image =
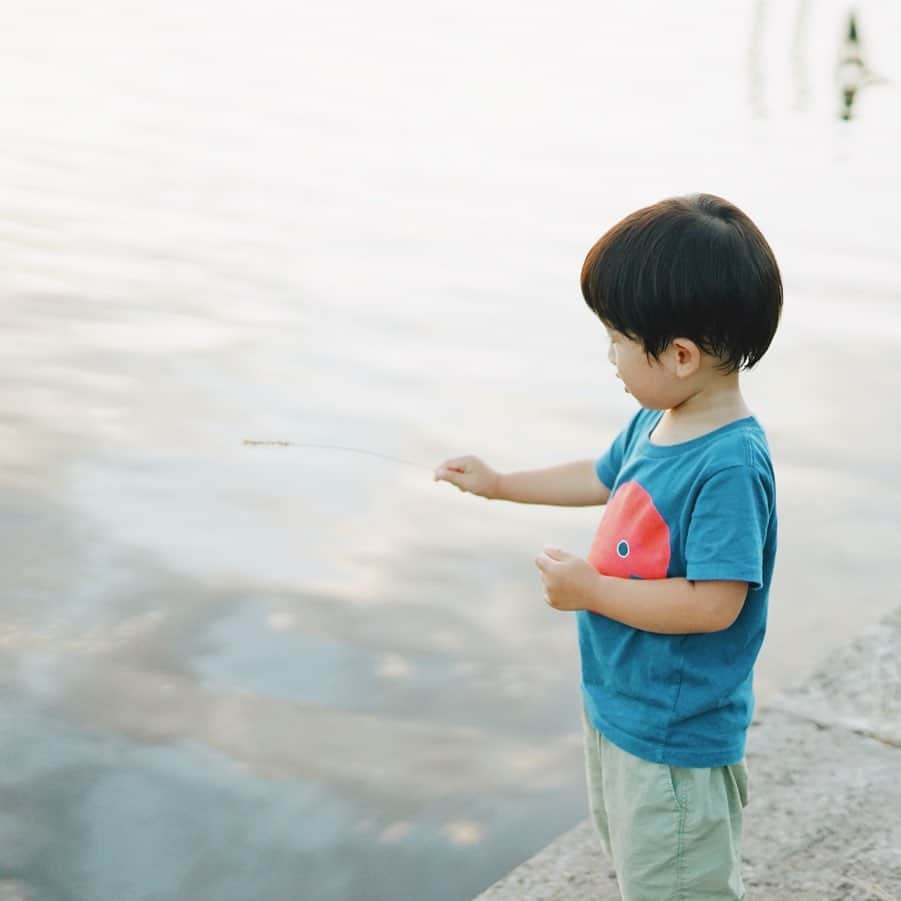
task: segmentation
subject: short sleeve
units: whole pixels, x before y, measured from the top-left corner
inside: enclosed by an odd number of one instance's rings
[[[599,479],[607,488],[612,490],[621,467],[623,460],[634,437],[642,416],[646,411],[642,408],[634,414],[630,421],[622,431],[618,434],[604,454],[595,461],[595,470]]]
[[[772,496],[763,473],[747,465],[736,465],[718,472],[705,482],[698,495],[691,514],[685,546],[686,578],[690,580],[731,580],[748,582],[752,588],[762,587],[764,550],[772,512]]]
[[[608,487],[612,488],[623,462],[623,437],[626,432],[620,432],[607,449],[604,455],[595,460],[594,469],[602,483]]]

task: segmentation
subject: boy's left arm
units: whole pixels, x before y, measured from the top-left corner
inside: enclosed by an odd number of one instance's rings
[[[749,582],[730,580],[690,580],[683,578],[643,579],[627,579],[601,574],[584,559],[555,547],[547,547],[535,561],[544,582],[546,599],[551,606],[560,610],[588,610],[645,631],[673,634],[720,631],[732,625],[742,609],[749,586]]]
[[[729,628],[741,612],[749,587],[748,582],[719,580],[690,581],[684,578],[670,578],[650,580],[626,579],[594,573],[597,577],[592,589],[586,593],[583,609],[602,615],[638,629],[657,633],[674,634],[713,632]]]
[[[730,627],[739,616],[750,587],[762,586],[762,553],[773,500],[759,473],[747,465],[732,465],[708,478],[695,501],[685,543],[686,576],[658,579],[629,579],[599,573],[587,560],[549,546],[536,560],[544,580],[548,603],[560,610],[588,610],[644,631],[674,634],[721,631]]]

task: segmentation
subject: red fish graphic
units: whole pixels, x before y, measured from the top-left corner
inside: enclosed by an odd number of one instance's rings
[[[666,522],[656,508],[650,494],[635,480],[621,484],[607,504],[586,559],[599,573],[624,578],[661,579],[666,577],[670,558],[670,533]]]

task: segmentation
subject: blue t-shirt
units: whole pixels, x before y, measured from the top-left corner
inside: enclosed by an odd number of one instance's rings
[[[682,577],[692,580],[741,580],[750,584],[740,615],[728,629],[710,633],[664,634],[637,629],[584,609],[577,612],[584,703],[591,722],[610,741],[640,758],[685,767],[711,767],[736,763],[744,757],[746,732],[753,715],[752,669],[764,637],[768,596],[775,556],[777,529],[774,476],[765,434],[755,417],[749,416],[691,440],[670,446],[653,445],[648,438],[664,411],[641,408],[596,464],[597,476],[612,490],[587,558],[599,572],[624,578],[652,579]]]

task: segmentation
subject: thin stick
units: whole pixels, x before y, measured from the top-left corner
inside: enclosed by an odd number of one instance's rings
[[[268,445],[321,448],[351,451],[381,457],[433,472],[435,468],[416,462],[407,460],[391,455],[359,448],[327,444],[305,443],[300,443],[285,441],[272,441],[250,440],[245,439],[242,444],[254,446]]]

